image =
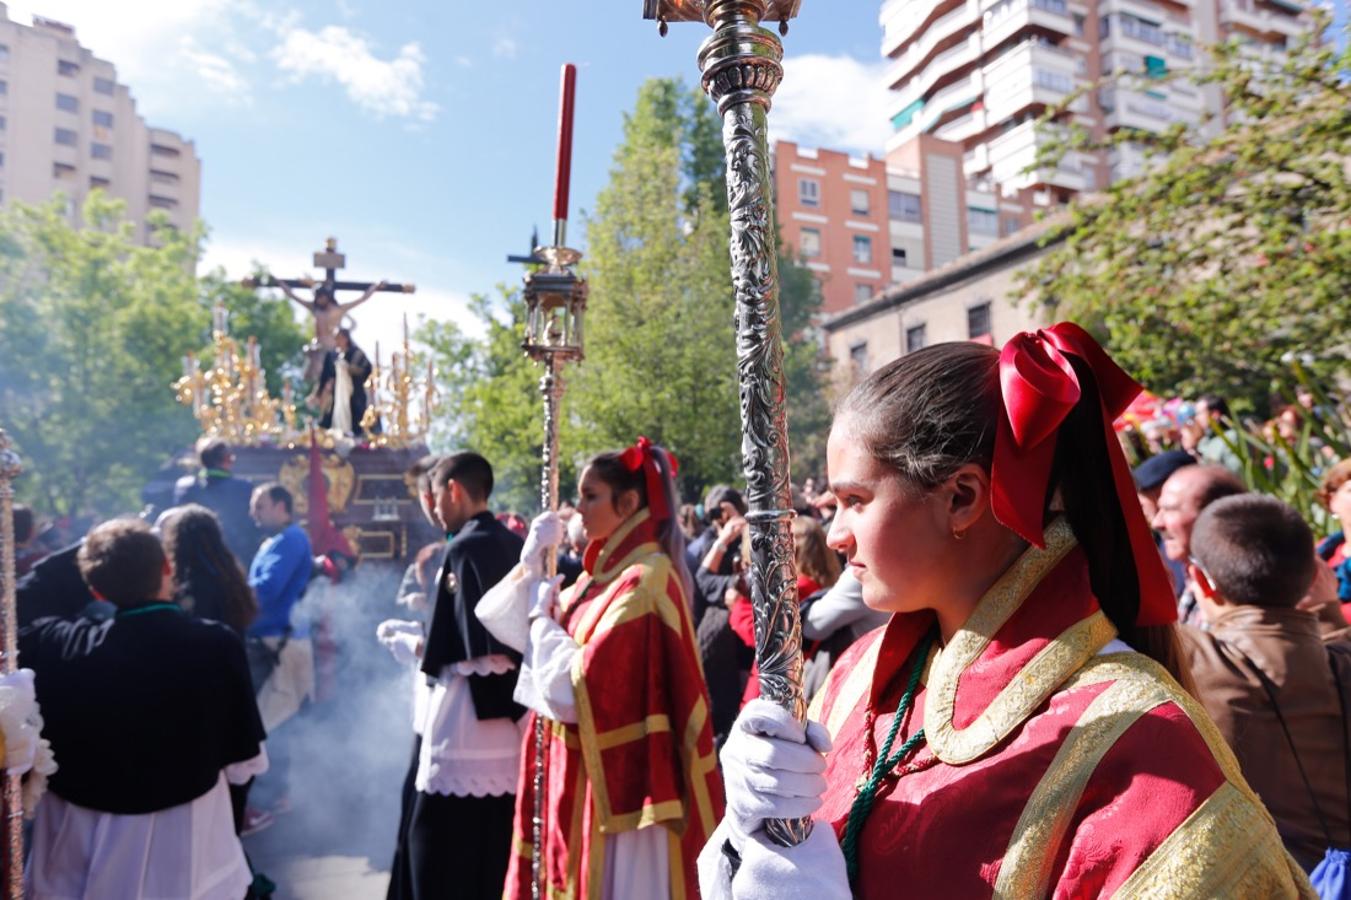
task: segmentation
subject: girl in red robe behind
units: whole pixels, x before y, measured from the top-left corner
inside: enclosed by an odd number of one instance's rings
[[[724,811],[709,716],[709,701],[695,642],[681,532],[674,516],[674,457],[642,438],[635,447],[594,457],[581,474],[577,507],[588,539],[583,576],[556,601],[556,582],[538,585],[515,698],[532,710],[518,788],[513,849],[505,892],[507,898],[531,897],[535,788],[535,720],[543,719],[546,729],[542,856],[546,896],[601,900],[681,900],[699,895],[694,860]],[[562,530],[547,512],[532,527],[520,566],[506,581],[517,579],[540,547],[548,547]]]
[[[1079,327],[1065,324],[1015,337],[1001,353],[975,344],[942,344],[909,354],[874,373],[851,393],[837,414],[828,442],[830,488],[840,501],[829,541],[847,556],[869,607],[894,613],[889,624],[859,641],[843,656],[811,711],[808,729],[762,699],[746,706],[722,754],[729,813],[699,859],[704,898],[1075,897],[1312,897],[1308,881],[1281,845],[1273,821],[1243,779],[1228,747],[1198,704],[1180,686],[1172,594],[1110,425],[1139,389]],[[765,837],[765,818],[814,816],[815,826],[805,843],[785,850]]]

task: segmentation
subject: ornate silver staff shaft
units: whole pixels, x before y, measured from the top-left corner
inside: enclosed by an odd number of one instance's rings
[[[557,510],[559,498],[559,413],[563,389],[560,361],[555,353],[545,355],[546,370],[540,381],[540,389],[543,401],[545,440],[543,447],[543,464],[541,476],[541,505],[548,510]],[[532,838],[532,900],[543,900],[545,893],[543,882],[543,843],[545,774],[547,766],[546,749],[546,725],[544,717],[537,714],[535,721],[534,748],[535,769],[533,783]],[[550,552],[546,561],[548,578],[553,578],[557,568],[557,553]]]
[[[801,629],[791,526],[792,516],[788,442],[778,292],[777,254],[767,135],[767,117],[772,95],[782,78],[782,44],[776,35],[758,25],[765,18],[778,19],[783,31],[801,0],[646,0],[645,16],[665,22],[703,20],[715,29],[698,51],[703,87],[722,113],[731,232],[731,270],[736,302],[735,318],[744,475],[746,479],[752,550],[751,586],[761,695],[785,707],[801,720],[807,715],[802,685]],[[769,837],[786,847],[800,843],[811,833],[812,819],[767,821]]]
[[[573,270],[581,254],[562,245],[566,234],[571,153],[573,110],[576,72],[572,63],[562,68],[554,213],[554,245],[535,249],[528,261],[545,263],[543,267],[526,274],[524,296],[527,312],[523,350],[533,359],[546,365],[539,385],[544,403],[544,438],[540,504],[547,510],[557,510],[559,495],[559,428],[563,382],[561,370],[565,362],[582,359],[582,324],[588,286]],[[535,715],[532,838],[532,899],[541,900],[546,896],[543,850],[547,754],[545,717]],[[555,575],[557,558],[551,547],[546,565],[550,579]]]
[[[18,667],[15,543],[13,520],[13,481],[22,471],[21,461],[4,430],[0,428],[0,578],[3,582],[3,596],[0,602],[0,626],[3,630],[3,655],[0,659],[0,670],[5,674],[13,673]],[[3,804],[6,864],[5,896],[11,900],[20,900],[23,896],[23,813],[21,775],[5,775],[3,787]]]

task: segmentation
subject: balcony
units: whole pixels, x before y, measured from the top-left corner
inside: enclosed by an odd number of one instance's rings
[[[1061,102],[1077,87],[1078,79],[1075,70],[1075,57],[1055,47],[1037,42],[1028,42],[1000,57],[985,68],[985,80],[988,87],[985,93],[985,106],[991,122],[999,122],[1034,104],[1053,105]]]
[[[967,29],[974,29],[980,21],[977,11],[976,0],[968,0],[965,4],[951,11],[928,26],[920,37],[908,46],[905,53],[888,65],[884,75],[885,83],[893,90],[905,87],[907,81],[926,72],[933,63],[929,58],[939,44]]]
[[[925,22],[935,7],[935,3],[922,0],[908,0],[895,5],[895,13],[890,5],[883,7],[881,21],[885,29],[882,50],[883,56],[890,57],[908,42],[912,42],[897,61],[908,59],[914,64],[924,58],[943,37],[949,36],[965,26],[974,24],[978,19],[979,0],[967,0],[925,26]]]
[[[1067,153],[1057,168],[1043,168],[1030,173],[1023,171],[1036,161],[1038,147],[1045,145],[1049,139],[1047,133],[1038,130],[1037,122],[1026,122],[988,142],[988,150],[993,180],[1005,192],[1018,190],[1038,184],[1050,184],[1078,191],[1087,190],[1091,165],[1089,158],[1077,153]]]
[[[1297,38],[1303,35],[1308,27],[1300,16],[1271,10],[1260,6],[1248,0],[1231,0],[1221,5],[1221,20],[1230,25],[1263,36],[1282,36],[1288,38]]]
[[[1067,4],[1062,0],[1000,0],[985,11],[982,18],[982,38],[986,49],[995,47],[1021,31],[1033,27],[1067,36],[1073,34],[1073,23]]]
[[[889,107],[894,113],[909,106],[929,92],[940,79],[963,67],[973,64],[981,57],[981,35],[973,32],[966,40],[943,51],[932,59],[899,89],[893,87],[894,93],[890,100]]]

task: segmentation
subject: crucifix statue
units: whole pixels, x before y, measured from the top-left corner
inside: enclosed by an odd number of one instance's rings
[[[411,284],[393,284],[383,280],[375,282],[338,281],[336,272],[345,266],[345,255],[338,252],[336,237],[326,239],[325,249],[314,254],[312,263],[326,273],[320,282],[308,277],[280,279],[270,276],[243,279],[242,284],[249,288],[276,287],[314,317],[315,337],[306,348],[305,382],[315,386],[308,400],[322,412],[321,425],[359,434],[361,417],[366,405],[365,382],[370,373],[370,365],[363,352],[351,340],[351,326],[345,326],[344,321],[350,312],[378,292],[413,293],[416,287]],[[362,291],[360,297],[344,303],[337,302],[338,291]],[[310,301],[297,294],[297,288],[312,291]]]

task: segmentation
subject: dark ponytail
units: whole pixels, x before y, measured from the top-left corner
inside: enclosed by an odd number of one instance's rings
[[[1125,519],[1112,477],[1097,383],[1090,367],[1076,356],[1068,358],[1079,380],[1082,395],[1059,429],[1047,500],[1046,521],[1055,515],[1055,506],[1060,505],[1088,562],[1091,589],[1124,642],[1163,665],[1182,686],[1194,694],[1194,685],[1182,658],[1175,625],[1141,626],[1136,624],[1140,603],[1140,582]]]

